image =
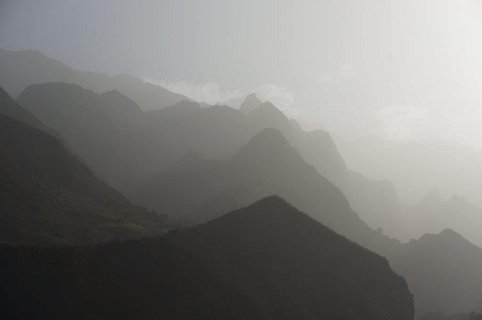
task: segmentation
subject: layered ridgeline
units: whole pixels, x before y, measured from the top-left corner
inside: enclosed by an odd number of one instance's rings
[[[306,132],[295,122],[289,119],[270,102],[259,103],[259,99],[252,95],[248,97],[242,111],[235,110],[229,107],[217,106],[202,109],[197,103],[183,102],[165,109],[145,113],[131,101],[117,92],[109,92],[100,95],[78,86],[58,83],[29,86],[19,97],[18,101],[45,123],[59,132],[83,158],[113,186],[126,192],[130,192],[147,180],[173,164],[191,150],[207,158],[227,158],[232,156],[258,132],[265,128],[276,128],[282,132],[292,146],[296,149],[306,162],[314,165],[318,172],[332,182],[344,192],[354,210],[364,217],[368,212],[387,217],[397,216],[398,204],[396,194],[389,182],[371,180],[347,169],[329,134],[323,131]]]
[[[203,222],[221,215],[226,212],[246,205],[271,194],[277,194],[298,208],[332,229],[369,248],[382,252],[397,246],[397,242],[389,239],[369,228],[351,209],[347,200],[338,188],[318,173],[314,167],[306,163],[290,145],[281,132],[275,129],[264,129],[256,135],[231,158],[223,160],[208,160],[193,152],[188,153],[184,158],[139,189],[133,198],[137,202],[175,217],[195,222]]]
[[[162,87],[128,75],[122,75],[110,76],[100,73],[89,72],[76,70],[56,60],[49,58],[37,51],[28,50],[18,51],[11,51],[0,49],[0,86],[4,88],[11,96],[16,96],[28,86],[34,84],[49,82],[64,82],[77,84],[99,93],[111,90],[117,90],[134,100],[145,110],[154,110],[163,108],[174,104],[184,100],[190,100],[182,95],[174,93]]]
[[[337,188],[303,160],[288,143],[281,133],[274,129],[265,129],[258,134],[232,158],[225,160],[207,160],[192,152],[139,190],[137,196],[139,201],[147,205],[177,217],[183,217],[191,221],[201,221],[211,219],[231,209],[242,206],[268,194],[278,194],[311,216],[332,229],[369,248],[387,256],[397,272],[407,278],[409,287],[415,298],[417,314],[421,315],[427,312],[442,311],[450,313],[477,311],[482,305],[482,249],[475,246],[453,231],[446,230],[438,235],[426,236],[406,244],[400,244],[372,230],[352,211],[343,195]]]
[[[392,181],[402,201],[411,205],[404,212],[398,224],[375,217],[373,222],[384,229],[389,236],[394,236],[402,240],[417,237],[426,232],[439,232],[445,228],[452,228],[477,244],[482,245],[481,236],[475,236],[475,226],[479,225],[482,215],[478,212],[482,206],[482,152],[456,142],[433,139],[418,141],[391,141],[378,137],[365,137],[352,141],[347,141],[340,138],[336,139],[337,146],[349,167],[367,176]],[[455,195],[451,200],[441,200],[428,206],[422,203],[436,187],[444,199],[448,199]],[[403,221],[408,216],[415,219]]]
[[[406,229],[404,230],[409,238],[417,238],[426,233],[438,233],[447,228],[452,229],[464,236],[466,239],[482,248],[482,234],[480,228],[482,224],[482,209],[464,198],[459,196],[454,195],[448,199],[444,199],[440,194],[438,189],[433,189],[415,205],[406,207],[404,211],[404,215]]]
[[[14,118],[31,126],[42,129],[47,129],[32,113],[21,107],[14,101],[4,89],[0,87],[0,114]]]
[[[393,141],[384,139],[380,137],[368,136],[351,141],[336,138],[337,145],[347,164],[352,168],[365,175],[381,179],[388,179],[393,182],[401,199],[408,203],[415,203],[436,186],[444,196],[457,194],[466,198],[482,208],[482,152],[455,141],[449,141],[441,139],[435,139],[404,141]]]
[[[43,124],[27,111],[23,109],[5,94],[0,94],[0,242],[27,244],[70,244],[91,243],[157,234],[164,229],[164,219],[158,215],[136,207],[116,191],[97,178],[85,164],[67,150],[58,138],[42,130]]]
[[[5,246],[0,248],[0,312],[3,319],[261,319],[409,320],[413,318],[413,301],[405,281],[391,270],[385,259],[345,239],[297,210],[278,197],[269,197],[261,201],[200,226],[170,233],[160,238],[130,241],[84,248],[14,248]]]

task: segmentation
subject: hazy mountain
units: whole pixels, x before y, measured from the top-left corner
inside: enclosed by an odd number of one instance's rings
[[[391,257],[391,266],[407,280],[410,290],[414,295],[416,310],[417,314],[422,315],[429,312],[442,312],[450,314],[463,312],[482,311],[482,249],[474,245],[452,230],[447,229],[438,234],[427,234],[417,240],[413,240],[404,246],[397,257]]]
[[[127,75],[122,75],[110,76],[106,74],[82,71],[76,70],[56,60],[49,58],[37,51],[28,50],[18,51],[11,51],[0,49],[0,86],[4,88],[11,96],[16,96],[27,87],[30,85],[48,82],[63,82],[76,84],[99,93],[112,90],[118,90],[133,100],[145,110],[155,110],[169,106],[184,100],[190,100],[186,97],[172,92],[160,86],[145,82],[143,80]]]
[[[347,196],[352,207],[364,217],[369,215],[386,216],[397,210],[397,197],[391,185],[387,182],[371,180],[346,169],[344,162],[329,134],[323,131],[305,132],[295,123],[287,118],[282,112],[269,102],[261,103],[247,115],[226,106],[214,106],[202,109],[197,103],[183,102],[168,108],[151,112],[140,112],[129,99],[111,99],[105,94],[99,95],[76,86],[58,83],[31,86],[20,95],[18,101],[48,125],[58,131],[87,162],[95,170],[114,186],[128,192],[150,177],[171,165],[190,150],[196,151],[207,158],[229,158],[258,131],[270,127],[280,130],[308,163],[313,164],[319,172],[340,188]],[[124,104],[130,106],[131,112],[125,112]],[[106,108],[106,104],[119,106]]]
[[[327,178],[343,191],[353,209],[372,227],[378,227],[382,226],[390,232],[398,227],[400,223],[397,219],[400,212],[400,207],[395,189],[390,181],[382,179],[370,179],[348,168],[340,154],[332,138],[327,132],[320,130],[305,132],[298,124],[291,121],[278,109],[269,102],[260,103],[254,95],[249,95],[243,104],[251,110],[249,116],[260,128],[267,127],[276,128],[283,132],[290,142],[300,153],[307,162],[315,166],[319,173]],[[258,102],[258,108],[253,107]]]
[[[183,102],[162,110],[150,112],[143,112],[128,99],[118,94],[114,98],[112,93],[99,95],[78,86],[58,83],[29,86],[19,97],[18,101],[45,123],[60,132],[73,148],[110,182],[117,187],[124,187],[128,183],[136,179],[141,180],[168,167],[191,149],[209,158],[225,158],[231,156],[257,132],[266,127],[276,125],[288,133],[292,131],[290,121],[278,110],[270,104],[258,112],[248,116],[229,107],[217,106],[202,108],[197,104],[190,102]],[[317,144],[317,149],[326,150],[326,167],[338,166],[339,159],[327,134],[311,138],[313,144]],[[295,143],[301,140],[303,132],[299,130]]]
[[[278,197],[269,197],[249,207],[238,210],[199,227],[173,232],[159,239],[139,240],[76,249],[56,248],[1,247],[0,289],[0,312],[3,319],[160,319],[279,319],[408,320],[413,318],[413,300],[404,280],[393,272],[385,259],[366,250],[338,235],[294,208]]]
[[[246,97],[239,107],[239,110],[245,114],[249,114],[252,111],[258,108],[263,102],[257,97],[255,93],[252,93],[247,96]]]
[[[351,168],[369,177],[380,179],[387,179],[393,182],[402,201],[413,204],[417,202],[427,193],[435,187],[439,189],[442,195],[446,197],[455,194],[461,195],[477,205],[482,207],[482,152],[470,148],[454,141],[446,141],[439,139],[433,139],[421,141],[390,141],[375,137],[365,137],[352,141],[348,141],[337,138],[337,145],[347,164]]]
[[[405,208],[405,216],[408,221],[404,224],[411,227],[406,230],[409,236],[413,238],[419,237],[425,233],[437,233],[447,228],[453,229],[462,235],[471,242],[482,248],[482,234],[480,231],[480,225],[482,225],[482,209],[466,200],[465,198],[454,195],[448,199],[443,199],[438,190],[434,189],[425,196],[417,205]]]
[[[348,202],[341,191],[329,181],[318,173],[314,167],[306,163],[303,159],[290,145],[281,132],[275,129],[264,129],[256,135],[231,158],[223,160],[208,160],[192,152],[188,154],[173,166],[156,177],[138,190],[133,198],[139,203],[177,218],[182,218],[196,222],[205,221],[220,215],[224,212],[238,208],[271,194],[279,195],[300,209],[327,226],[368,247],[378,250],[385,246],[389,247],[396,244],[368,227],[351,209]]]
[[[160,150],[160,143],[153,139],[157,137],[147,128],[147,116],[134,102],[116,91],[110,91],[102,94],[98,94],[75,85],[60,83],[48,83],[50,84],[34,85],[29,87],[19,96],[18,101],[46,124],[58,131],[69,144],[82,158],[86,160],[90,167],[116,188],[123,188],[129,183],[135,183],[139,180],[147,178],[152,173],[162,168],[162,158],[169,158],[163,154],[170,152],[167,148]]]
[[[162,231],[164,224],[162,217],[133,206],[120,194],[98,179],[78,158],[67,151],[60,140],[40,129],[35,128],[8,116],[0,115],[0,199],[1,205],[0,242],[39,244],[56,243],[89,243],[154,234]],[[29,114],[19,110],[18,114]],[[10,102],[11,106],[15,107],[14,103]],[[0,108],[4,110],[3,103]]]

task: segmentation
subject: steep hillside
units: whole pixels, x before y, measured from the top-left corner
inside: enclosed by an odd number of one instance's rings
[[[155,214],[133,206],[123,196],[100,180],[75,156],[70,153],[57,138],[41,130],[30,126],[9,116],[0,115],[0,200],[2,210],[0,216],[0,242],[37,244],[60,243],[93,243],[115,239],[123,239],[135,236],[151,235],[162,231],[164,227],[163,218]]]
[[[315,168],[304,161],[277,129],[264,129],[253,137],[249,143],[230,159],[222,160],[207,160],[196,154],[191,152],[169,169],[162,173],[138,190],[134,198],[137,202],[175,217],[197,222],[204,221],[219,216],[224,212],[235,209],[272,194],[277,194],[311,216],[334,230],[343,234],[357,242],[375,250],[387,250],[392,245],[396,246],[396,242],[389,239],[369,228],[351,209],[348,202],[340,190],[317,172]]]
[[[275,319],[406,320],[413,319],[413,302],[404,280],[393,273],[385,259],[364,249],[329,230],[277,197],[270,197],[251,206],[228,214],[202,226],[170,233],[164,238],[131,241],[78,249],[11,247],[0,247],[0,312],[3,319],[158,319]]]
[[[106,104],[119,106],[132,104],[132,100],[119,98],[113,99],[76,86],[58,83],[29,86],[19,97],[18,101],[45,123],[61,133],[77,153],[87,160],[90,166],[115,187],[129,193],[151,177],[170,166],[190,150],[197,152],[207,158],[227,158],[232,156],[258,132],[265,128],[275,128],[281,131],[306,162],[314,165],[318,172],[339,187],[347,197],[353,209],[364,217],[375,212],[379,216],[389,215],[398,209],[397,197],[390,183],[368,179],[347,169],[330,135],[323,131],[305,132],[271,103],[265,102],[253,107],[253,102],[260,101],[252,95],[247,102],[253,108],[246,114],[228,107],[218,106],[203,108],[193,102],[182,102],[164,109],[150,112],[134,111],[128,113],[122,108],[105,108]]]
[[[18,105],[8,94],[4,89],[0,87],[0,114],[14,118],[36,128],[44,128],[43,124],[30,112]]]

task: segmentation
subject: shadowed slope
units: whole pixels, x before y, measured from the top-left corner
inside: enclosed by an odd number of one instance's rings
[[[169,233],[165,238],[131,241],[88,248],[64,249],[0,248],[0,284],[0,305],[4,318],[69,319],[93,318],[100,319],[246,319],[313,320],[317,319],[362,320],[410,320],[413,314],[413,302],[404,280],[391,271],[386,260],[341,237],[297,210],[278,197],[270,197],[253,205],[234,212],[199,227]]]
[[[220,215],[224,212],[235,209],[272,194],[277,194],[322,223],[361,244],[378,251],[390,250],[390,246],[396,246],[396,242],[389,239],[369,228],[351,209],[343,193],[330,182],[319,174],[314,167],[304,162],[297,152],[292,148],[281,133],[275,129],[264,129],[253,137],[250,142],[231,158],[226,160],[207,160],[192,153],[139,189],[135,198],[138,202],[177,218],[183,218],[197,222],[209,220]]]
[[[126,198],[100,180],[75,156],[70,153],[57,138],[39,129],[35,128],[8,116],[0,115],[0,200],[1,204],[0,225],[0,241],[18,243],[43,244],[56,242],[67,243],[91,243],[135,236],[148,235],[161,232],[164,226],[163,218],[131,205]]]

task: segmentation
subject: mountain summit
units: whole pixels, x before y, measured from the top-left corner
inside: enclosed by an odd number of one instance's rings
[[[257,97],[255,93],[250,93],[245,99],[242,103],[239,108],[239,110],[245,114],[248,114],[260,106],[263,102]]]

